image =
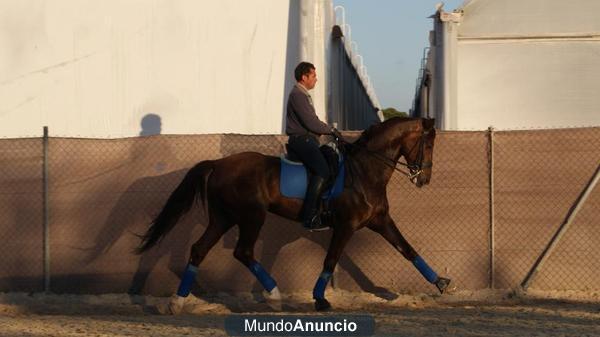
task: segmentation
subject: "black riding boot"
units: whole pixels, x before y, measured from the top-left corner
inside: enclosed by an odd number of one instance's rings
[[[319,176],[313,175],[310,179],[303,205],[303,208],[301,214],[303,225],[305,228],[312,231],[326,230],[330,227],[321,224],[320,213],[321,196],[324,191],[326,180]]]

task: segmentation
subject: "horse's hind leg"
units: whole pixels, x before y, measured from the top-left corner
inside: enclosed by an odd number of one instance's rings
[[[182,277],[176,295],[171,300],[169,305],[170,313],[177,314],[181,312],[186,297],[188,297],[192,286],[195,281],[199,266],[210,250],[231,227],[233,224],[222,212],[214,208],[209,210],[209,223],[200,239],[192,245],[189,262]]]
[[[277,309],[281,308],[281,296],[275,280],[269,274],[254,257],[254,247],[259,235],[261,229],[266,217],[266,211],[259,206],[254,210],[245,212],[244,220],[239,222],[239,238],[234,253],[234,257],[247,267],[254,275],[261,284],[265,290],[264,295],[271,305]]]
[[[435,285],[442,294],[445,291],[450,283],[450,279],[439,277],[437,274],[413,248],[402,235],[397,228],[392,218],[387,214],[386,214],[373,222],[367,227],[381,235],[398,251],[408,260],[412,262],[417,269],[427,281]]]

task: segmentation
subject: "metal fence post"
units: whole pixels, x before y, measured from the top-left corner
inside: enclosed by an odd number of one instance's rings
[[[489,287],[493,290],[495,287],[495,283],[494,281],[495,277],[494,273],[495,267],[495,243],[494,232],[495,228],[494,209],[494,139],[494,130],[492,126],[488,127],[489,145],[489,151],[488,155],[489,165],[489,254],[490,258],[489,265],[490,263],[489,278]]]
[[[44,277],[44,292],[50,292],[50,254],[49,231],[49,204],[48,181],[48,127],[44,125],[43,132],[43,231]]]

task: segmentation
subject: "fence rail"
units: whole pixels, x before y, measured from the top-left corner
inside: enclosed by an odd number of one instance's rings
[[[190,245],[200,236],[208,221],[200,206],[186,216],[158,247],[141,256],[131,254],[138,242],[135,233],[142,233],[189,167],[201,160],[218,158],[242,151],[254,151],[274,155],[281,154],[286,138],[282,136],[211,135],[159,136],[107,140],[58,138],[0,139],[0,232],[4,242],[0,249],[0,291],[49,291],[75,293],[140,292],[161,295],[171,294],[178,284],[178,276],[186,264]],[[440,132],[436,140],[432,183],[423,189],[417,189],[402,176],[394,174],[387,189],[391,214],[400,230],[409,241],[440,273],[450,276],[458,289],[511,288],[518,287],[556,234],[580,195],[592,180],[600,162],[600,128],[486,132]],[[555,243],[529,287],[546,290],[600,290],[597,280],[600,276],[600,189],[592,187],[569,226]],[[256,247],[256,257],[271,271],[283,291],[310,290],[320,271],[331,233],[306,233],[299,224],[275,216],[269,216]],[[380,237],[364,228],[351,240],[335,274],[335,287],[349,290],[411,292],[434,292],[413,267]],[[202,291],[246,291],[259,289],[252,275],[232,257],[237,232],[232,229],[215,247],[200,267],[199,286]]]

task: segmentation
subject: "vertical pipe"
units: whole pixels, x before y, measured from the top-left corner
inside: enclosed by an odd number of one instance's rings
[[[43,250],[44,258],[43,256],[44,266],[44,292],[50,292],[50,256],[49,233],[49,204],[48,181],[48,127],[44,125],[43,132]]]
[[[429,99],[430,89],[429,85],[425,86],[424,86],[421,98],[423,109],[423,111],[425,114],[428,119],[431,118],[429,108]],[[421,114],[422,117],[424,114]]]
[[[451,122],[452,118],[450,110],[450,37],[449,29],[450,25],[448,22],[441,22],[443,40],[442,45],[442,68],[440,74],[442,77],[441,82],[442,88],[441,92],[442,100],[441,104],[442,108],[444,130],[452,129],[452,124]]]
[[[494,275],[495,267],[495,238],[494,234],[495,228],[495,221],[494,214],[495,210],[494,203],[494,147],[494,130],[492,126],[488,127],[489,145],[489,217],[489,254],[490,258],[489,262],[490,266],[489,275],[489,286],[491,289],[495,289],[495,273]]]
[[[308,43],[308,30],[311,26],[307,19],[308,11],[310,7],[307,3],[308,0],[299,0],[299,48],[299,57],[300,61],[305,61],[309,58]],[[311,61],[313,56],[310,52]]]
[[[444,47],[445,39],[444,24],[437,14],[434,25],[435,33],[434,32],[435,39],[435,47],[434,51],[435,55],[434,60],[434,105],[432,110],[436,112],[436,121],[442,130],[449,129],[449,124],[447,123],[448,117],[444,105],[445,95],[444,97],[445,75],[445,54]]]

